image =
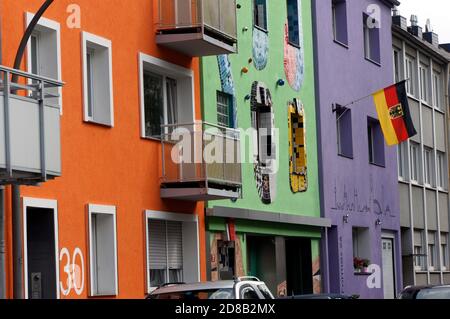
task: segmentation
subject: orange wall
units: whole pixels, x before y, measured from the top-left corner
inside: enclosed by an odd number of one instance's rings
[[[117,206],[118,265],[119,293],[121,298],[142,298],[146,290],[144,209],[174,212],[199,214],[201,270],[202,279],[205,275],[204,230],[203,204],[188,203],[172,201],[161,201],[159,193],[159,179],[161,172],[160,143],[140,138],[139,70],[138,53],[142,52],[194,70],[195,86],[196,118],[201,119],[200,102],[199,62],[157,46],[155,40],[152,0],[125,0],[56,0],[44,16],[61,24],[62,79],[66,84],[63,90],[63,115],[61,121],[62,154],[63,176],[40,187],[22,187],[22,196],[58,200],[59,226],[59,248],[67,247],[71,253],[77,247],[82,250],[85,261],[85,289],[81,297],[87,297],[89,284],[88,267],[87,214],[86,207],[87,203]],[[81,35],[82,30],[112,40],[115,128],[107,128],[83,122],[83,109]],[[0,0],[3,23],[3,65],[11,67],[21,38],[25,30],[25,11],[36,12],[44,0]],[[67,6],[73,2],[81,6],[81,29],[69,29],[65,23],[69,15],[66,11]],[[8,256],[10,261],[8,275],[12,279],[11,213],[8,209]],[[64,259],[60,266],[61,281],[65,281],[63,269]],[[9,280],[9,292],[12,293],[12,280]],[[72,289],[71,298],[77,298]]]

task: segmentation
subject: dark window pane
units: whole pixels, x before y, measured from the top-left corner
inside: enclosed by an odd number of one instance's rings
[[[145,126],[145,135],[148,137],[159,137],[161,134],[161,125],[164,124],[164,109],[163,86],[163,77],[159,75],[148,72],[144,72],[144,92]]]
[[[299,15],[298,0],[287,0],[288,29],[289,41],[292,45],[298,46],[300,45],[299,36]]]
[[[265,30],[267,30],[267,5],[266,0],[254,0],[254,24],[259,27]]]

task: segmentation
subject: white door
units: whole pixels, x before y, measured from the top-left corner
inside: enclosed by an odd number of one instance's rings
[[[384,299],[395,299],[395,289],[394,266],[394,243],[393,239],[387,238],[382,238],[382,265],[383,277]]]

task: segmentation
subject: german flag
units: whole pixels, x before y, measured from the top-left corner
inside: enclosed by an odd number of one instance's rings
[[[406,81],[403,81],[388,87],[373,94],[374,100],[378,114],[381,127],[383,131],[387,144],[391,146],[399,144],[417,134],[412,121],[408,101],[406,90]]]

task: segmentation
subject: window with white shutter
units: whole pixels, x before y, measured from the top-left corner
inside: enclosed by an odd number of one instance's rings
[[[182,222],[158,220],[154,219],[148,219],[148,260],[150,287],[156,287],[165,283],[169,283],[182,282],[183,278],[183,255],[182,232]]]

